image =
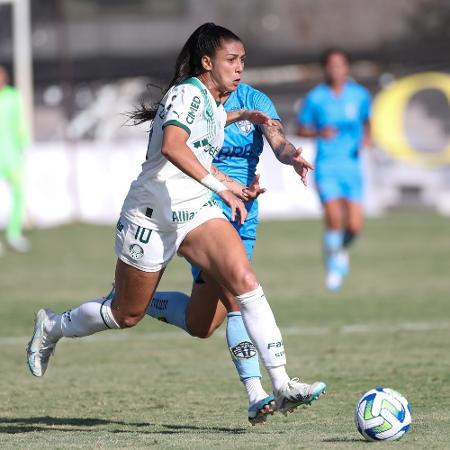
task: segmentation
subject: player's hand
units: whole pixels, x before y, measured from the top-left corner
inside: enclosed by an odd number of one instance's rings
[[[260,175],[258,174],[257,173],[249,186],[244,188],[242,191],[245,197],[245,201],[253,200],[257,198],[257,197],[267,191],[265,190],[267,189],[260,187],[259,183]]]
[[[218,193],[218,194],[231,209],[231,221],[235,222],[237,214],[239,217],[239,223],[242,224],[244,223],[246,219],[248,214],[243,202],[235,195],[229,190],[225,190]]]
[[[278,122],[272,119],[266,114],[260,111],[252,110],[242,110],[242,114],[241,115],[240,120],[246,120],[254,124],[259,125],[276,126]]]
[[[319,131],[318,136],[325,139],[330,139],[334,138],[337,134],[338,130],[335,127],[331,126],[326,126]]]
[[[292,156],[291,160],[293,168],[300,177],[304,185],[307,186],[307,175],[309,170],[314,170],[314,166],[311,164],[301,156],[302,148],[296,149],[296,153]]]
[[[364,135],[362,142],[362,148],[367,149],[371,149],[373,145],[373,142],[371,136],[367,135]]]

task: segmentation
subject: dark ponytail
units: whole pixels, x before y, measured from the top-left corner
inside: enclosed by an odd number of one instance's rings
[[[163,95],[173,86],[178,84],[191,77],[201,75],[204,71],[201,60],[203,56],[213,57],[223,41],[241,41],[239,37],[229,30],[213,23],[205,23],[196,29],[187,40],[179,54],[176,60],[174,75],[167,89]],[[143,103],[139,109],[130,114],[130,118],[135,125],[154,119],[160,103],[159,101],[147,108]]]

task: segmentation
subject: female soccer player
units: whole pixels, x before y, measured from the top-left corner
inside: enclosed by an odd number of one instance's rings
[[[321,60],[325,74],[325,83],[320,84],[308,93],[298,115],[298,136],[317,138],[317,152],[315,164],[315,178],[318,191],[324,209],[326,229],[323,240],[326,270],[326,287],[331,290],[338,290],[349,269],[347,249],[361,231],[363,224],[363,185],[361,164],[359,156],[360,147],[370,145],[370,112],[371,98],[367,90],[349,78],[349,57],[342,49],[332,48],[325,52]]]
[[[24,157],[24,151],[30,140],[23,113],[20,96],[16,88],[9,85],[9,75],[5,67],[0,66],[0,179],[4,178],[9,186],[11,194],[11,211],[6,230],[6,241],[10,249],[20,253],[24,253],[30,250],[30,244],[27,238],[22,234],[22,222],[25,209]],[[0,241],[0,255],[2,252],[2,246]]]
[[[207,273],[193,266],[194,283],[190,297],[182,292],[156,292],[147,312],[150,316],[161,319],[185,330],[191,335],[203,338],[208,338],[227,316],[227,344],[240,378],[246,388],[249,402],[248,413],[249,421],[253,424],[264,422],[269,414],[273,413],[274,397],[266,393],[261,384],[261,373],[259,367],[258,355],[246,331],[238,305],[231,293],[222,287]],[[226,176],[232,178],[247,186],[253,180],[252,186],[255,194],[263,192],[259,185],[256,169],[264,146],[263,137],[264,135],[281,164],[291,164],[306,185],[306,173],[313,167],[300,156],[301,150],[297,150],[285,137],[280,119],[274,105],[264,93],[241,82],[236,90],[231,93],[224,103],[225,110],[230,112],[243,109],[262,111],[275,121],[275,127],[264,124],[255,126],[247,121],[240,121],[226,127],[224,144],[220,152],[213,161],[213,170],[219,170]],[[258,223],[258,200],[251,200],[245,203],[248,215],[244,223],[232,222],[242,240],[249,260],[251,260],[255,243]],[[227,218],[231,221],[230,209],[216,194],[213,199],[218,202]]]
[[[60,337],[82,337],[104,330],[132,327],[141,320],[156,289],[166,266],[176,252],[212,276],[232,293],[239,304],[247,330],[259,353],[270,376],[278,407],[283,411],[311,401],[325,390],[323,382],[310,385],[289,378],[285,368],[286,360],[282,338],[269,305],[246,256],[241,240],[218,206],[209,197],[209,190],[215,192],[230,206],[232,220],[238,215],[241,222],[245,220],[246,210],[242,202],[231,190],[236,184],[226,180],[222,183],[209,172],[212,160],[222,146],[225,124],[241,120],[271,124],[270,119],[261,112],[241,110],[226,114],[221,103],[225,94],[235,90],[240,82],[245,56],[243,44],[235,34],[225,28],[209,23],[201,26],[189,37],[177,59],[175,75],[163,99],[152,109],[143,108],[137,119],[153,119],[146,158],[140,175],[132,184],[125,200],[117,226],[115,247],[118,258],[115,275],[115,295],[90,301],[60,315],[44,308],[38,311],[33,334],[27,349],[27,362],[33,375],[42,376]]]

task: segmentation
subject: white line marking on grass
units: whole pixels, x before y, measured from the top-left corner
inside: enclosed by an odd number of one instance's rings
[[[378,333],[388,333],[407,332],[420,333],[432,331],[450,331],[450,322],[402,322],[390,324],[386,323],[370,324],[359,324],[347,325],[339,327],[326,326],[322,327],[313,327],[309,326],[301,327],[287,327],[281,329],[283,335],[288,336],[305,336],[361,334]],[[89,343],[103,341],[118,341],[135,340],[141,338],[145,340],[158,339],[186,339],[187,334],[180,330],[174,330],[164,332],[151,332],[140,333],[129,330],[118,332],[113,332],[101,333],[81,339],[66,339],[65,342],[80,342]],[[26,345],[30,337],[28,336],[18,336],[14,337],[0,336],[0,345]],[[224,331],[219,331],[212,336],[222,338],[226,335]]]

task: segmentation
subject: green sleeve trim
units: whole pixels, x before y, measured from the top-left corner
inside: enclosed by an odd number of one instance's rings
[[[181,84],[188,84],[192,85],[196,87],[201,91],[203,92],[205,89],[205,87],[202,82],[195,77],[191,77],[183,81]]]
[[[169,125],[173,125],[181,128],[185,130],[188,134],[190,137],[191,131],[187,126],[180,122],[176,120],[170,120],[166,122],[165,122],[162,127],[163,129],[167,126]]]

